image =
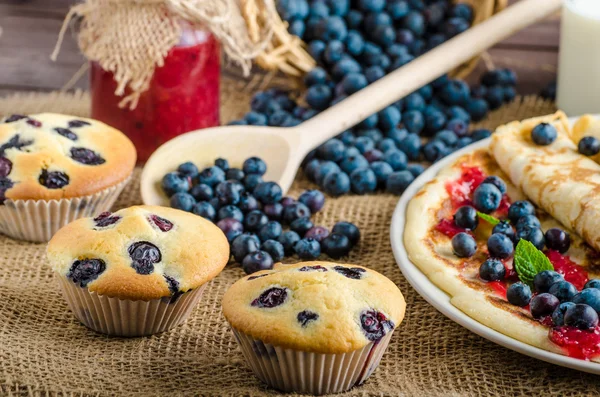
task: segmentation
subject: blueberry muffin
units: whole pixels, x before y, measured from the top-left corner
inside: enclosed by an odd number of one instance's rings
[[[324,262],[304,262],[296,265],[279,265],[273,270],[259,272],[238,281],[227,291],[223,299],[223,312],[231,326],[246,359],[257,376],[271,386],[284,391],[317,394],[341,392],[365,381],[376,368],[386,348],[394,330],[402,321],[405,311],[405,302],[402,294],[394,283],[382,275],[365,267]]]
[[[98,121],[65,115],[45,113],[30,116],[10,115],[0,121],[0,232],[15,238],[33,241],[48,241],[53,233],[70,221],[83,216],[89,216],[109,209],[132,173],[136,160],[136,151],[130,140],[119,131]]]
[[[49,262],[56,274],[70,308],[83,324],[96,331],[112,335],[129,336],[149,335],[167,330],[185,320],[199,299],[206,283],[218,275],[225,266],[229,258],[229,245],[222,231],[210,222],[198,216],[170,208],[149,206],[135,206],[112,213],[106,212],[94,218],[84,218],[77,220],[58,231],[48,244],[47,253]]]

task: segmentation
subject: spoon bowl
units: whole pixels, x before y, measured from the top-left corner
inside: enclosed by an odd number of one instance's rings
[[[289,189],[302,160],[312,149],[437,78],[507,37],[529,25],[550,15],[560,9],[563,0],[522,0],[489,19],[435,48],[395,71],[298,126],[289,128],[246,126],[224,126],[187,133],[164,144],[149,159],[142,174],[141,191],[143,202],[150,205],[168,205],[168,198],[162,191],[160,185],[163,175],[174,170],[183,162],[192,161],[200,168],[212,165],[215,159],[221,157],[227,159],[232,167],[240,167],[245,159],[254,156],[262,158],[268,166],[264,180],[278,182],[284,193]]]
[[[226,126],[206,129],[181,135],[167,142],[154,152],[147,162],[143,170],[141,178],[141,191],[142,199],[145,204],[169,206],[169,198],[162,192],[161,185],[162,178],[166,173],[176,170],[181,163],[191,161],[201,169],[213,165],[215,159],[221,157],[227,159],[231,167],[241,168],[244,161],[248,158],[254,156],[262,158],[268,165],[267,172],[264,177],[265,181],[278,181],[284,191],[288,189],[294,178],[299,164],[293,162],[294,156],[294,144],[298,142],[296,128],[281,128],[250,126]]]

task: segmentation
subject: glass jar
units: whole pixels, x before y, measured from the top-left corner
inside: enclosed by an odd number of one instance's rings
[[[217,40],[210,32],[203,30],[194,30],[185,28],[179,44],[172,48],[164,60],[164,66],[156,68],[149,89],[141,94],[138,104],[134,109],[121,108],[117,105],[123,98],[114,94],[117,86],[112,73],[102,69],[98,63],[92,61],[90,76],[92,103],[92,118],[102,121],[124,132],[136,146],[139,164],[145,162],[160,145],[177,136],[190,131],[219,125],[220,46]]]

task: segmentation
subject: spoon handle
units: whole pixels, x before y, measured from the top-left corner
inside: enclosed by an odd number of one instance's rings
[[[521,0],[516,4],[419,57],[411,62],[295,128],[301,140],[301,151],[305,154],[325,141],[357,124],[371,115],[390,105],[463,63],[514,33],[546,17],[559,10],[563,0]]]

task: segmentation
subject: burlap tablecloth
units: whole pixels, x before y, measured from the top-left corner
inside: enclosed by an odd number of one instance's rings
[[[3,395],[45,395],[49,394],[161,396],[174,395],[207,395],[260,396],[277,394],[255,378],[244,361],[221,313],[220,303],[224,290],[244,274],[238,265],[230,265],[208,286],[203,300],[186,323],[171,331],[151,337],[130,339],[112,338],[97,334],[82,326],[67,308],[45,260],[45,245],[20,242],[0,237],[0,388]],[[350,391],[345,395],[405,395],[410,396],[499,395],[504,396],[527,395],[587,395],[600,393],[600,379],[595,376],[544,363],[496,345],[459,326],[435,310],[414,291],[401,274],[390,249],[389,236],[390,220],[398,197],[381,194],[373,196],[348,196],[327,200],[324,211],[317,215],[316,223],[330,227],[338,220],[350,220],[361,228],[363,240],[346,261],[371,267],[395,281],[406,297],[407,313],[378,369],[364,385]],[[90,98],[84,93],[71,94],[30,94],[0,99],[0,114],[51,111],[87,116]],[[500,123],[553,112],[553,105],[532,97],[517,100],[493,114],[482,125],[492,128]],[[251,89],[231,80],[223,79],[223,120],[229,120],[245,112]],[[139,169],[134,178],[115,205],[115,209],[141,203],[138,187]],[[299,177],[290,193],[294,195],[310,184]]]

